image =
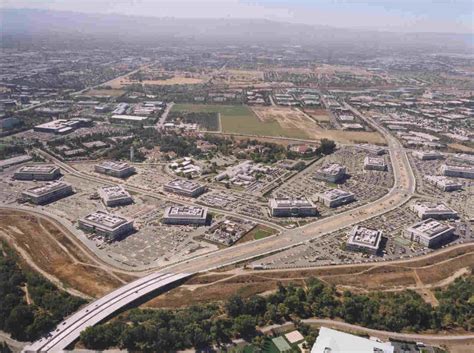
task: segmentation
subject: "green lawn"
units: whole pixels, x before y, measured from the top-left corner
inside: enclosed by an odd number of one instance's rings
[[[172,111],[179,111],[202,112],[216,112],[220,113],[223,132],[228,133],[244,134],[262,136],[279,136],[301,138],[308,138],[301,130],[284,130],[277,121],[267,122],[263,122],[258,119],[250,108],[244,105],[219,105],[197,104],[174,104]]]

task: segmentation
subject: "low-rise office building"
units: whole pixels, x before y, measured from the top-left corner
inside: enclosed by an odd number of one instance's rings
[[[99,188],[98,193],[105,205],[109,207],[113,207],[118,206],[125,205],[129,204],[133,202],[131,195],[125,190],[123,186],[119,185],[113,186],[106,186]]]
[[[188,197],[196,197],[200,195],[205,192],[206,188],[205,186],[193,181],[189,180],[180,179],[176,179],[169,182],[163,186],[164,191],[181,195]]]
[[[276,217],[297,217],[314,216],[317,214],[317,210],[314,204],[309,200],[305,198],[273,198],[269,200],[269,207],[271,216]]]
[[[448,191],[453,191],[462,189],[462,184],[446,177],[445,176],[441,176],[426,175],[425,180],[429,183],[435,186],[440,190],[450,192]]]
[[[60,169],[54,165],[42,164],[32,164],[23,166],[16,170],[13,177],[18,180],[32,180],[49,181],[57,179],[61,174]]]
[[[171,206],[166,208],[163,217],[162,222],[166,224],[181,225],[205,225],[207,221],[207,215],[208,209],[204,207],[192,206]]]
[[[410,240],[430,248],[438,246],[443,243],[449,240],[452,236],[454,232],[454,227],[445,224],[433,219],[429,218],[416,223],[406,229],[405,233],[405,237]]]
[[[335,163],[333,163],[322,168],[317,171],[314,176],[315,179],[329,182],[334,183],[336,183],[344,178],[346,174],[346,168],[343,166],[339,164]]]
[[[349,238],[346,244],[346,248],[349,250],[366,252],[371,254],[375,254],[379,251],[382,238],[382,231],[378,230],[371,229],[356,225],[352,229],[349,235]]]
[[[474,167],[470,166],[469,167],[446,165],[446,164],[441,167],[441,171],[444,176],[448,176],[455,177],[463,178],[474,179]]]
[[[414,151],[413,154],[416,157],[421,160],[432,160],[441,159],[444,157],[443,156],[440,152],[436,151],[432,150],[434,151]]]
[[[322,193],[318,194],[318,201],[324,204],[325,206],[333,208],[345,204],[349,203],[355,200],[355,196],[353,193],[339,189],[332,189]]]
[[[22,196],[30,202],[34,204],[46,204],[57,200],[70,195],[74,192],[73,191],[71,184],[59,181],[50,182],[40,186],[36,186],[27,190],[22,192]]]
[[[107,161],[103,161],[102,163],[96,164],[94,168],[95,172],[112,176],[120,178],[125,178],[135,173],[135,168],[124,162]]]
[[[88,232],[91,232],[104,237],[109,240],[113,240],[130,233],[133,231],[133,220],[120,216],[101,211],[96,211],[79,220],[78,222],[79,228]]]
[[[90,127],[93,123],[91,119],[81,118],[76,118],[72,119],[59,119],[35,126],[33,131],[39,132],[43,132],[63,135],[72,132],[77,129],[83,127]]]
[[[374,170],[383,171],[387,170],[387,165],[384,158],[382,157],[376,157],[366,156],[364,160],[364,169],[367,170]]]
[[[120,115],[116,114],[111,116],[110,121],[111,123],[115,123],[133,125],[138,125],[146,122],[149,118],[148,116],[144,116],[124,115]]]
[[[416,213],[421,219],[433,218],[434,219],[454,219],[458,217],[458,213],[445,205],[441,203],[435,204],[428,202],[422,202],[420,203],[414,203],[411,207],[412,211]]]

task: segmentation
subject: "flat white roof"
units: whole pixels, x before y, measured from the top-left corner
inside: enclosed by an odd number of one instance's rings
[[[141,116],[123,115],[112,115],[111,119],[122,120],[139,121],[143,121],[148,119],[149,118],[145,116]]]

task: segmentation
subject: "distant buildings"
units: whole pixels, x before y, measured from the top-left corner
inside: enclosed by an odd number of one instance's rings
[[[474,179],[474,167],[466,167],[447,165],[446,164],[441,167],[441,173],[445,176]]]
[[[417,157],[418,159],[423,160],[432,160],[441,159],[444,157],[443,156],[440,152],[436,151],[432,150],[434,151],[417,151],[413,152],[413,155]]]
[[[149,118],[148,116],[144,116],[124,115],[112,115],[111,119],[110,117],[110,122],[113,123],[120,123],[136,125],[134,124],[140,124],[147,121]]]
[[[276,217],[297,217],[314,216],[317,214],[317,210],[315,206],[312,202],[305,198],[273,198],[269,200],[269,207],[271,216]]]
[[[462,189],[462,184],[448,178],[444,176],[435,176],[427,175],[424,177],[427,182],[435,186],[439,189],[443,191],[453,191]]]
[[[324,327],[321,327],[315,343],[311,350],[311,353],[390,353],[394,353],[394,348],[390,342],[385,343],[374,340],[338,331]]]
[[[96,164],[94,168],[95,172],[112,176],[119,178],[125,178],[135,173],[135,168],[126,163],[122,162],[109,161],[105,161],[99,164]]]
[[[371,170],[386,171],[387,169],[387,165],[383,157],[376,157],[366,156],[364,160],[364,169],[367,170]]]
[[[452,219],[458,217],[458,213],[445,205],[441,203],[435,204],[427,202],[421,203],[416,203],[411,206],[411,209],[422,219],[432,218],[435,219]]]
[[[36,186],[27,190],[22,192],[22,196],[30,202],[34,204],[45,204],[62,198],[71,195],[73,191],[71,184],[59,181],[55,181],[40,186]]]
[[[205,192],[206,188],[205,186],[193,181],[181,179],[176,179],[169,182],[163,186],[164,191],[188,197],[196,197],[200,195]]]
[[[207,215],[208,209],[206,208],[195,206],[171,206],[166,208],[163,217],[162,222],[166,224],[181,225],[205,225],[207,221]]]
[[[30,164],[32,165],[21,166],[14,174],[14,179],[21,180],[31,180],[50,181],[56,179],[60,176],[60,168],[53,165],[43,164]]]
[[[406,238],[412,241],[420,243],[420,244],[430,248],[435,247],[443,243],[452,237],[454,232],[454,228],[448,225],[442,223],[436,220],[429,218],[414,224],[406,229],[405,234],[404,234]]]
[[[315,173],[314,177],[315,179],[333,183],[336,183],[340,181],[345,177],[346,173],[346,168],[339,164],[335,163],[324,167],[320,169]]]
[[[50,133],[64,135],[73,132],[76,128],[87,127],[92,126],[92,120],[83,118],[75,118],[69,120],[63,119],[59,119],[35,126],[33,131]]]
[[[124,217],[100,211],[96,211],[79,220],[78,223],[79,228],[88,232],[96,233],[96,235],[103,236],[109,240],[114,240],[133,231],[133,221]]]
[[[346,248],[349,250],[366,252],[372,254],[376,254],[379,250],[382,238],[382,231],[378,230],[370,229],[357,225],[353,227],[350,233],[349,238],[346,244]]]
[[[318,194],[318,201],[322,203],[326,206],[332,208],[337,207],[341,205],[349,203],[355,200],[355,197],[353,193],[345,191],[341,189],[332,189],[322,193]]]
[[[106,186],[99,188],[98,193],[105,205],[109,207],[113,207],[118,206],[125,205],[129,204],[133,202],[131,195],[125,190],[123,186],[119,185],[113,186]]]
[[[357,145],[358,148],[362,149],[374,154],[379,155],[377,156],[384,155],[386,152],[386,148],[385,148],[381,146],[369,144],[363,144],[361,145]]]
[[[31,161],[32,157],[28,155],[21,155],[13,157],[2,160],[0,160],[0,171],[15,165]]]

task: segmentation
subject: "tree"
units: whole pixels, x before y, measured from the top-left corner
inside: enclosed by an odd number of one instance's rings
[[[233,295],[235,296],[230,297],[225,305],[225,307],[228,313],[231,317],[236,317],[244,313],[244,307],[245,305],[241,297],[237,295]]]
[[[318,155],[319,154],[328,155],[334,152],[336,145],[334,141],[327,139],[323,138],[321,141],[321,143],[317,150]]]
[[[240,315],[234,319],[233,329],[235,333],[242,337],[246,339],[248,339],[252,337],[256,334],[256,330],[255,328],[256,324],[255,320],[252,316],[248,315]]]
[[[14,308],[10,313],[5,323],[5,327],[7,332],[11,332],[12,338],[20,340],[28,340],[29,338],[27,334],[27,328],[33,323],[34,319],[34,313],[33,309],[29,306],[24,304],[20,304]]]

